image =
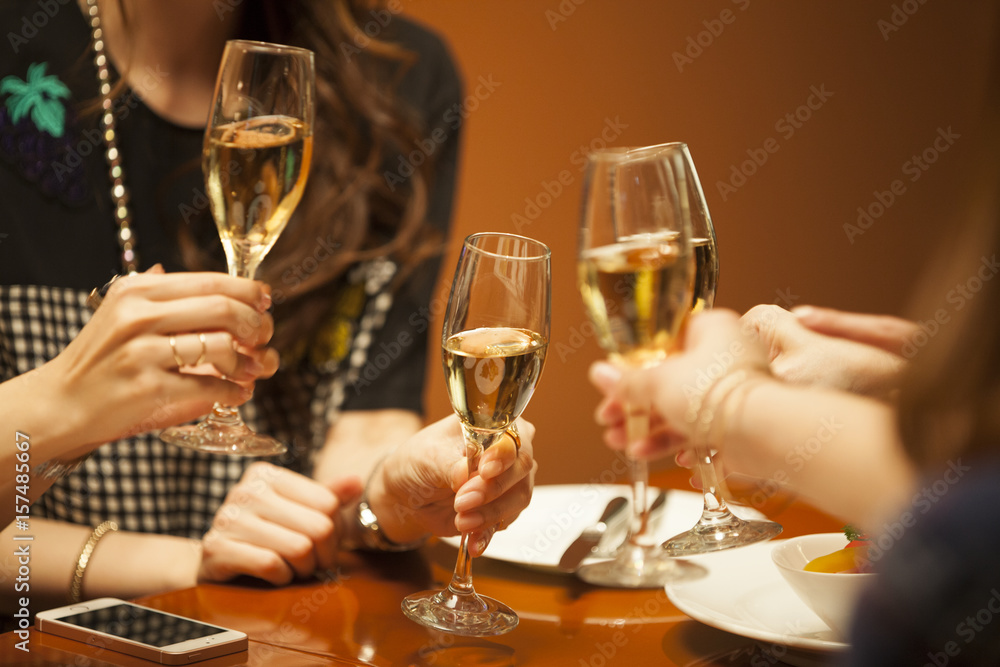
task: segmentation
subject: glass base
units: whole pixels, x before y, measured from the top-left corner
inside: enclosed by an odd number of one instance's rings
[[[745,546],[770,539],[781,533],[783,527],[775,522],[764,520],[743,520],[727,511],[724,515],[717,517],[707,514],[690,530],[673,537],[663,543],[663,549],[669,556],[688,556]]]
[[[251,457],[260,457],[271,456],[285,453],[288,449],[283,443],[271,437],[254,432],[242,422],[234,424],[218,424],[208,417],[195,424],[169,427],[160,433],[161,440],[171,444],[202,452]]]
[[[441,591],[427,591],[408,596],[402,601],[401,608],[406,616],[419,624],[445,632],[466,636],[492,636],[507,633],[517,626],[519,620],[515,612],[508,606],[494,599],[474,593],[459,594],[448,590]]]
[[[616,559],[585,564],[577,570],[576,575],[587,583],[600,586],[626,588],[659,588],[669,583],[676,583],[703,577],[707,572],[704,568],[688,562],[667,557],[660,547],[625,544]]]

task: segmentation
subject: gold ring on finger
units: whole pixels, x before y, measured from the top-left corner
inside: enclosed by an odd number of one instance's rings
[[[207,356],[207,348],[206,337],[204,333],[199,333],[198,336],[201,346],[200,354],[197,359],[193,365],[198,366],[202,365],[205,361]]]
[[[185,365],[183,361],[178,352],[176,345],[176,339],[174,335],[170,335],[168,339],[172,354],[174,360],[177,366],[178,371]]]
[[[520,453],[521,443],[518,431],[515,427],[511,426],[510,428],[506,429],[506,433],[511,437],[515,445],[516,452]]]

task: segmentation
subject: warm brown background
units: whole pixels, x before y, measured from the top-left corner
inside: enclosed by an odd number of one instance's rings
[[[586,382],[587,365],[603,354],[591,339],[578,338],[585,317],[575,285],[576,224],[581,181],[579,151],[602,142],[601,135],[617,122],[616,145],[638,145],[680,140],[690,145],[715,223],[722,257],[718,305],[743,311],[756,303],[821,304],[862,311],[906,313],[910,291],[932,250],[953,231],[962,182],[959,171],[974,146],[994,23],[994,3],[985,1],[856,0],[829,2],[718,0],[691,2],[654,0],[398,0],[404,11],[436,28],[448,39],[463,71],[469,100],[455,229],[440,290],[446,289],[462,237],[476,230],[516,231],[548,243],[553,250],[552,344],[542,382],[525,415],[538,426],[536,454],[541,484],[598,480],[612,461],[591,418],[598,394]],[[906,189],[874,224],[851,243],[843,229],[898,178]],[[723,197],[717,185],[771,137],[780,147],[736,192]],[[932,146],[941,128],[959,137],[915,183],[903,168],[908,159]],[[526,199],[537,199],[564,169],[573,180],[529,225],[516,226],[512,215],[526,215]],[[428,408],[432,418],[449,413],[437,349],[430,359]],[[807,102],[813,88],[833,94],[790,135],[778,122]],[[707,46],[679,71],[674,57],[700,38]],[[890,26],[895,8],[899,29],[883,35],[878,21]],[[710,41],[706,21],[721,33]],[[730,24],[715,23],[726,10]],[[494,81],[492,93],[480,83]]]

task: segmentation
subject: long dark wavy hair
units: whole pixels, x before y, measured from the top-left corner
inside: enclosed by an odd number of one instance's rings
[[[925,348],[918,354],[902,391],[900,403],[900,430],[907,452],[923,470],[936,470],[963,456],[1000,458],[1000,264],[1000,164],[996,158],[1000,153],[1000,38],[995,32],[994,55],[984,118],[984,135],[973,162],[968,167],[966,203],[959,220],[945,221],[941,228],[959,230],[953,243],[944,242],[937,266],[928,271],[918,302],[926,308],[939,307],[946,298],[950,320],[929,334]]]

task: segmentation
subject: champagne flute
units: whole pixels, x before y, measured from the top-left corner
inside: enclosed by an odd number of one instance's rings
[[[462,423],[470,478],[477,469],[481,454],[507,432],[518,442],[515,421],[527,404],[541,375],[549,339],[551,270],[549,248],[537,241],[508,233],[479,233],[466,238],[452,284],[442,332],[443,361],[449,398]],[[477,594],[473,587],[467,534],[463,534],[453,578],[445,590],[421,592],[404,598],[401,608],[409,618],[428,627],[465,636],[487,636],[505,633],[516,627],[519,618],[505,603]]]
[[[311,162],[315,89],[314,54],[303,48],[233,39],[226,44],[217,79],[210,118],[205,133],[202,164],[210,206],[226,253],[229,275],[250,279],[281,233],[302,196]],[[163,441],[201,451],[247,456],[264,456],[284,453],[285,445],[270,437],[253,432],[243,421],[236,407],[215,404],[211,413],[196,424],[171,427],[160,433]]]
[[[612,148],[589,154],[584,184],[579,255],[579,285],[588,314],[594,322],[599,341],[614,363],[626,368],[642,368],[660,363],[669,353],[689,311],[693,292],[694,264],[692,256],[690,215],[685,200],[685,167],[680,144],[669,144],[638,148]],[[665,555],[650,530],[647,499],[648,471],[646,463],[628,456],[633,505],[627,540],[614,559],[586,564],[576,573],[585,581],[599,585],[636,588],[656,587],[702,575],[700,567]],[[630,443],[648,434],[649,406],[628,404],[626,427]]]
[[[693,555],[747,545],[772,538],[783,530],[780,524],[766,520],[744,520],[734,515],[725,501],[726,489],[717,472],[710,449],[701,444],[695,446],[696,467],[701,480],[704,502],[702,516],[693,528],[669,539],[662,545],[668,555],[675,556]],[[682,144],[680,148],[685,166],[687,200],[692,224],[692,242],[696,266],[692,307],[692,314],[713,306],[718,279],[719,265],[715,232],[701,185],[687,146]]]

